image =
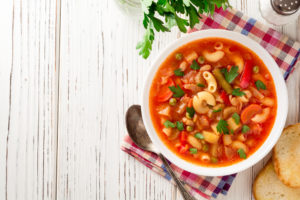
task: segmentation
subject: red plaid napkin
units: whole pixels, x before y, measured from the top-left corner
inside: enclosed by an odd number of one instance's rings
[[[289,75],[294,69],[296,63],[299,59],[300,51],[300,44],[259,22],[252,18],[248,17],[241,12],[230,8],[223,10],[222,8],[216,10],[213,19],[203,16],[201,23],[197,24],[190,32],[192,32],[200,30],[213,28],[226,29],[242,33],[256,41],[264,47],[273,57],[279,66],[285,79],[287,79]],[[199,176],[183,170],[171,163],[171,166],[186,185],[190,193],[197,199],[202,200],[216,198],[220,193],[226,195],[236,175],[232,175],[221,177],[209,177]],[[137,147],[131,140],[129,136],[125,136],[121,149],[134,157],[147,167],[174,183],[173,181],[167,172],[158,156],[152,153],[146,152]]]

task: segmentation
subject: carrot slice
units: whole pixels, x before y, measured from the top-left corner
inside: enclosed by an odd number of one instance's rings
[[[156,95],[156,100],[159,102],[164,102],[168,100],[172,97],[173,93],[169,88],[170,86],[174,86],[175,85],[173,80],[170,78],[169,78],[166,84],[165,84],[161,86],[157,96]]]
[[[253,116],[254,117],[257,114],[261,112],[262,111],[262,107],[260,105],[254,104],[250,104],[250,105],[243,109],[242,113],[241,114],[241,119],[244,124],[249,122]]]

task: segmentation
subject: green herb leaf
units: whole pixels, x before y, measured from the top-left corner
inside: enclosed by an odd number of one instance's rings
[[[175,70],[174,69],[174,73],[176,76],[180,76],[180,77],[184,76],[184,72],[179,68]]]
[[[242,96],[246,94],[239,89],[241,88],[235,88],[234,90],[233,88],[232,95],[235,96]]]
[[[232,117],[237,125],[240,123],[240,116],[235,112],[232,116]]]
[[[197,84],[198,87],[203,87],[201,88],[205,87],[205,85],[200,83]]]
[[[200,133],[196,133],[194,136],[195,138],[200,139],[204,139],[204,136]]]
[[[246,133],[250,130],[249,126],[245,125],[243,125],[242,128],[242,133]]]
[[[163,21],[151,15],[148,15],[148,16],[151,20],[154,27],[157,32],[161,31],[162,32],[167,32],[165,31],[169,32],[170,31],[167,27],[162,24],[164,24]]]
[[[187,31],[186,26],[189,25],[187,20],[184,19],[179,17],[179,16],[175,14],[175,20],[179,29],[181,30],[179,31],[186,33]]]
[[[190,117],[193,118],[195,113],[195,111],[193,107],[186,107],[186,110]]]
[[[142,41],[138,42],[136,49],[139,49],[139,55],[143,55],[141,56],[146,59],[149,56],[152,49],[152,45],[154,38],[154,33],[153,29],[148,26],[148,28],[147,28],[143,38]]]
[[[230,134],[234,135],[232,134],[234,134],[234,130],[232,128],[230,131]]]
[[[189,16],[189,23],[191,28],[192,28],[196,25],[195,24],[199,23],[199,19],[200,17],[198,13],[197,12],[196,8],[191,4],[190,6],[186,7],[186,10]]]
[[[221,111],[223,109],[221,108],[220,108],[216,110],[211,111],[214,113],[217,113]]]
[[[169,0],[171,1],[163,0],[141,0],[141,4],[142,8],[144,14],[143,25],[146,30],[143,38],[139,44],[137,45],[139,50],[139,55],[142,55],[145,59],[149,56],[151,51],[154,38],[154,29],[158,32],[164,32],[169,31],[172,27],[177,26],[181,32],[186,32],[188,27],[193,28],[195,24],[197,24],[201,18],[200,14],[206,13],[212,17],[216,8],[223,7],[224,11],[229,5],[228,0]],[[157,19],[157,15],[162,16]],[[178,16],[185,16],[182,18]],[[164,21],[160,20],[164,18]]]
[[[229,134],[228,124],[227,121],[226,121],[222,119],[218,122],[216,129],[217,127],[217,131],[222,134],[222,133],[225,134]]]
[[[238,155],[239,153],[240,158],[246,159],[247,157],[247,156],[244,150],[240,148],[240,149],[237,150]]]
[[[164,122],[164,126],[167,128],[175,128],[175,124],[168,120]]]
[[[195,154],[199,151],[195,148],[190,148],[189,150],[191,154]]]
[[[177,98],[181,97],[185,94],[183,90],[181,89],[179,85],[178,84],[176,88],[175,86],[170,86],[169,88],[173,93],[173,97]]]
[[[237,66],[233,66],[233,68],[232,66],[229,72],[228,72],[226,68],[222,68],[225,70],[223,70],[225,78],[228,83],[232,83],[238,75],[239,74],[238,72],[238,68]]]
[[[200,69],[200,67],[196,61],[194,59],[190,67],[191,69],[198,70]]]
[[[221,73],[225,74],[226,72],[227,74],[227,69],[226,68],[222,68],[220,69]]]
[[[177,121],[176,124],[176,126],[179,131],[183,131],[184,130],[184,126],[182,122]]]
[[[176,24],[175,15],[173,14],[167,14],[165,15],[166,27],[170,29],[175,26],[176,26]]]
[[[258,90],[262,89],[265,90],[267,89],[266,86],[262,81],[258,80],[255,82],[255,84]]]

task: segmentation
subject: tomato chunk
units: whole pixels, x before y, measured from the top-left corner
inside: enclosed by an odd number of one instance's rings
[[[173,93],[169,88],[170,86],[174,86],[175,85],[173,80],[170,78],[169,78],[166,84],[165,84],[161,86],[157,96],[156,95],[156,100],[159,102],[164,102],[168,100],[172,97]]]
[[[250,104],[250,105],[243,109],[242,113],[241,114],[241,119],[244,124],[249,123],[252,117],[253,117],[257,114],[261,112],[262,112],[262,107],[260,105],[254,104]]]

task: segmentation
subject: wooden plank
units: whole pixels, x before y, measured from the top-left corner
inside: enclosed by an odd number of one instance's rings
[[[57,97],[55,59],[55,24],[56,4],[56,0],[40,1],[29,0],[25,1],[16,0],[1,2],[0,10],[1,40],[0,53],[0,88],[1,92],[0,111],[0,199],[55,199],[56,179],[56,120]]]
[[[12,69],[12,38],[13,6],[12,1],[0,7],[0,24],[3,30],[1,33],[0,42],[1,43],[0,48],[0,89],[1,93],[0,104],[0,133],[1,131],[0,138],[0,199],[5,199],[7,195],[7,178],[8,180],[7,173],[8,168],[7,157],[7,153],[8,147],[7,143],[8,137],[8,127],[10,112],[10,84],[11,86],[10,76]]]
[[[74,2],[65,0],[62,4],[60,92],[59,119],[58,176],[58,184],[57,199],[170,199],[174,193],[174,189],[172,185],[124,153],[120,151],[120,144],[126,132],[124,118],[127,107],[134,103],[138,103],[142,90],[143,80],[151,59],[145,61],[137,55],[135,48],[138,38],[142,37],[143,29],[140,21],[123,15],[109,0],[105,1],[91,0]],[[171,34],[157,35],[156,40],[151,58],[157,55],[157,49],[162,48],[177,36],[176,32]]]

